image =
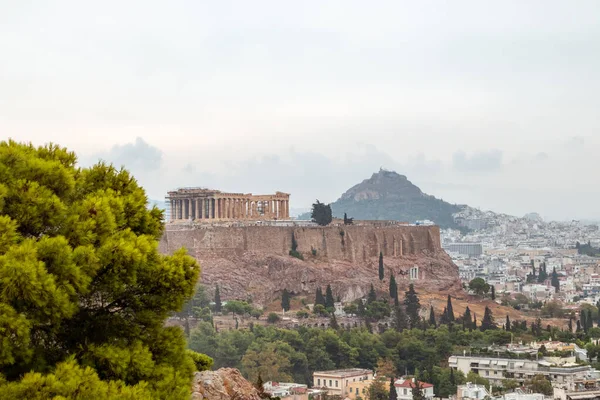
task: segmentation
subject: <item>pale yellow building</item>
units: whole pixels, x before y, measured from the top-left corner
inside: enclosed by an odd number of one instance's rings
[[[348,369],[324,371],[317,371],[313,373],[313,387],[326,390],[329,395],[337,395],[343,397],[349,394],[349,385],[358,382],[372,380],[374,376],[374,371],[365,369],[354,368]]]
[[[347,397],[352,400],[356,400],[358,398],[366,399],[367,397],[368,391],[370,387],[374,380],[370,379],[368,380],[352,382],[348,384],[348,390]]]

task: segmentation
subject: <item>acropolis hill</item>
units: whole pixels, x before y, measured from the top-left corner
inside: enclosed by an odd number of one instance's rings
[[[170,253],[184,246],[200,263],[202,270],[202,283],[208,286],[219,284],[223,299],[243,299],[252,298],[255,303],[265,305],[277,299],[285,287],[296,296],[307,296],[310,303],[317,287],[331,284],[334,294],[344,301],[349,301],[366,295],[372,283],[381,292],[388,292],[390,271],[395,275],[400,290],[405,290],[410,282],[419,290],[440,293],[455,293],[461,290],[457,268],[440,246],[440,234],[438,226],[413,226],[393,221],[356,221],[354,225],[333,224],[325,227],[309,226],[306,222],[246,217],[233,218],[215,220],[176,220],[168,224],[159,249],[164,253]],[[383,255],[387,278],[382,281],[378,280],[378,259],[380,251]],[[305,259],[301,260],[289,255],[293,235],[297,243],[297,250]],[[269,205],[262,204],[257,210],[269,210]],[[287,204],[279,209],[289,209]],[[252,210],[252,206],[244,208]]]

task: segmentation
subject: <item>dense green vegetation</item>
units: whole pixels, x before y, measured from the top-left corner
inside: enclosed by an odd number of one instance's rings
[[[192,295],[199,271],[198,264],[181,249],[171,257],[158,254],[158,241],[163,231],[162,212],[156,208],[148,210],[146,194],[129,173],[101,163],[90,168],[77,168],[75,154],[55,145],[37,147],[10,142],[0,142],[0,399],[88,398],[117,399],[189,399],[192,372],[198,368],[210,368],[210,358],[186,351],[184,333],[178,328],[164,326],[164,321],[171,312],[181,308],[185,300]]]
[[[590,242],[582,244],[578,242],[576,242],[576,250],[577,248],[579,254],[586,255],[593,257],[597,257],[600,256],[600,248],[596,248],[592,246]]]

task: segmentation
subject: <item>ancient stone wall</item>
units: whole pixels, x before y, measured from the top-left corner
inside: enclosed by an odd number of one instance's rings
[[[420,254],[424,252],[434,253],[440,250],[440,234],[438,226],[398,226],[382,227],[360,226],[300,227],[247,226],[236,227],[212,226],[208,225],[187,229],[169,226],[160,243],[161,252],[169,254],[183,246],[193,255],[198,252],[245,251],[287,256],[292,246],[292,234],[296,238],[299,253],[310,255],[315,250],[319,256],[347,261],[352,263],[365,261],[370,258],[378,256],[381,251],[385,257],[397,257]]]

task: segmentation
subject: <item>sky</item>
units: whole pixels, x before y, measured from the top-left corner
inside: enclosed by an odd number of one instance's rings
[[[538,211],[546,219],[600,219],[600,185],[596,184],[600,161],[600,4],[597,0],[557,1],[553,0],[451,1],[217,1],[20,1],[0,0],[0,137],[40,144],[55,142],[77,152],[81,165],[90,165],[102,158],[132,171],[153,199],[163,199],[167,191],[181,186],[199,186],[234,192],[270,193],[277,190],[291,193],[291,208],[307,208],[316,199],[331,203],[350,187],[383,168],[405,175],[424,191],[446,201],[517,215]]]

